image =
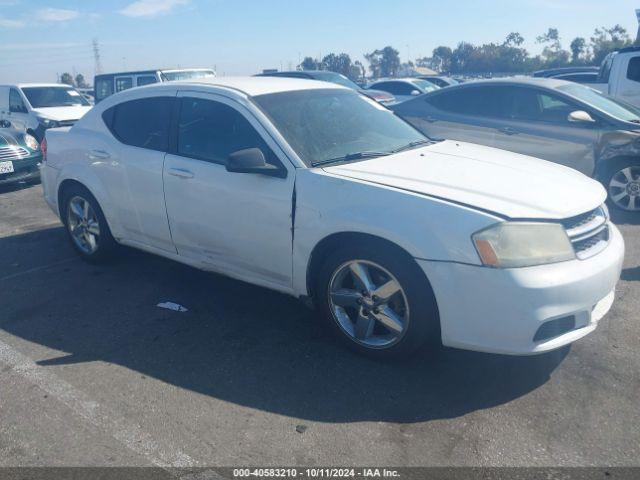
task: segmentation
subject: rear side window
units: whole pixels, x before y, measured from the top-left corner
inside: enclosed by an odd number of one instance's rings
[[[103,112],[103,118],[113,135],[124,144],[136,147],[160,151],[168,151],[170,120],[171,112],[175,97],[150,97],[121,103]]]
[[[629,61],[627,72],[627,79],[637,82],[640,82],[640,56],[636,57],[632,57]]]
[[[439,110],[446,112],[463,115],[478,116],[487,116],[496,117],[501,116],[498,112],[501,108],[496,97],[496,88],[463,88],[426,98],[427,102]]]
[[[178,135],[177,150],[179,155],[210,161],[216,163],[226,164],[230,154],[236,151],[251,148],[259,148],[263,153],[267,162],[271,164],[280,165],[279,161],[260,135],[243,115],[233,108],[225,104],[219,102],[197,98],[183,98],[178,123]]]
[[[411,85],[407,83],[401,82],[382,82],[372,86],[373,89],[385,91],[394,95],[410,95],[413,90],[418,90],[418,88]]]

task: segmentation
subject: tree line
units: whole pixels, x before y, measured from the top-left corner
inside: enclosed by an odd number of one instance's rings
[[[459,75],[472,75],[494,73],[526,73],[541,69],[561,67],[599,65],[607,54],[634,44],[628,33],[620,24],[609,28],[605,27],[597,28],[588,40],[583,37],[576,37],[569,44],[569,50],[563,49],[561,37],[557,28],[550,28],[544,33],[536,38],[536,43],[543,45],[543,51],[538,55],[532,56],[523,46],[525,39],[519,32],[511,32],[502,42],[477,45],[467,42],[461,42],[455,47],[439,46],[434,49],[431,56],[419,58],[414,61],[401,62],[398,50],[390,46],[364,54],[369,74],[372,78],[391,77],[414,67],[427,67],[441,73]],[[340,73],[354,80],[362,79],[367,76],[367,69],[359,60],[353,61],[347,53],[331,53],[318,60],[307,55],[297,68],[304,70],[325,70]]]

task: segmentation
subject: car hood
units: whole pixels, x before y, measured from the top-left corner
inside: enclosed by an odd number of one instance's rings
[[[572,169],[546,161],[493,148],[460,142],[443,141],[421,148],[365,161],[323,168],[329,173],[444,199],[511,218],[534,219],[560,219],[575,216],[596,208],[606,200],[606,192],[599,183]]]
[[[81,118],[93,107],[90,106],[64,106],[60,107],[49,107],[33,109],[37,114],[48,119],[59,121],[79,120]]]

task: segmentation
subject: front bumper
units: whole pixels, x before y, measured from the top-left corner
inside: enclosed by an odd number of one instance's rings
[[[606,249],[591,258],[532,267],[509,269],[496,269],[457,263],[417,260],[433,287],[439,309],[443,345],[484,352],[522,355],[537,354],[555,349],[571,343],[595,330],[599,321],[609,310],[613,302],[615,287],[620,275],[624,254],[624,244],[621,234],[615,226],[610,225],[610,241]],[[534,337],[542,325],[550,321],[573,316],[574,325],[570,330],[553,337],[535,341]]]
[[[18,160],[13,161],[14,168],[14,172],[6,174],[0,174],[0,185],[4,185],[11,184],[23,181],[35,181],[40,179],[40,163],[41,157],[36,157],[38,158]]]

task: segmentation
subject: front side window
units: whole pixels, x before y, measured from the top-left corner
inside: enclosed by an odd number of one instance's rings
[[[265,156],[267,163],[279,165],[279,161],[260,135],[243,115],[235,109],[225,104],[219,102],[198,98],[186,97],[182,99],[178,123],[178,134],[177,151],[178,155],[190,157],[222,164],[226,164],[229,156],[236,151],[251,148],[259,148]]]
[[[171,109],[175,100],[173,97],[150,97],[121,103],[105,111],[103,115],[105,122],[115,137],[124,144],[136,147],[167,152],[169,135]]]
[[[157,83],[157,81],[156,77],[151,75],[146,75],[148,76],[141,76],[137,77],[136,82],[136,83],[138,87],[152,84]]]
[[[74,87],[56,86],[50,87],[25,87],[22,89],[29,102],[33,108],[61,107],[68,106],[90,106],[90,104]]]
[[[640,123],[640,109],[625,102],[605,95],[593,89],[580,85],[563,85],[557,89],[579,100],[609,115],[621,120],[636,123]]]
[[[500,91],[501,100],[503,107],[503,117],[515,120],[554,123],[567,123],[569,114],[573,111],[578,109],[563,99],[555,95],[530,88],[518,87],[506,87]]]
[[[629,60],[627,71],[627,79],[637,82],[640,82],[640,57],[634,57]]]
[[[9,96],[10,112],[15,113],[27,113],[27,109],[21,96],[16,89],[11,89]]]
[[[131,77],[120,77],[115,79],[115,91],[116,93],[122,91],[133,88],[133,78]]]
[[[314,89],[267,94],[254,97],[256,103],[307,166],[333,161],[345,161],[343,157],[366,152],[377,152],[385,154],[404,147],[415,142],[426,142],[427,138],[392,112],[351,89]]]

